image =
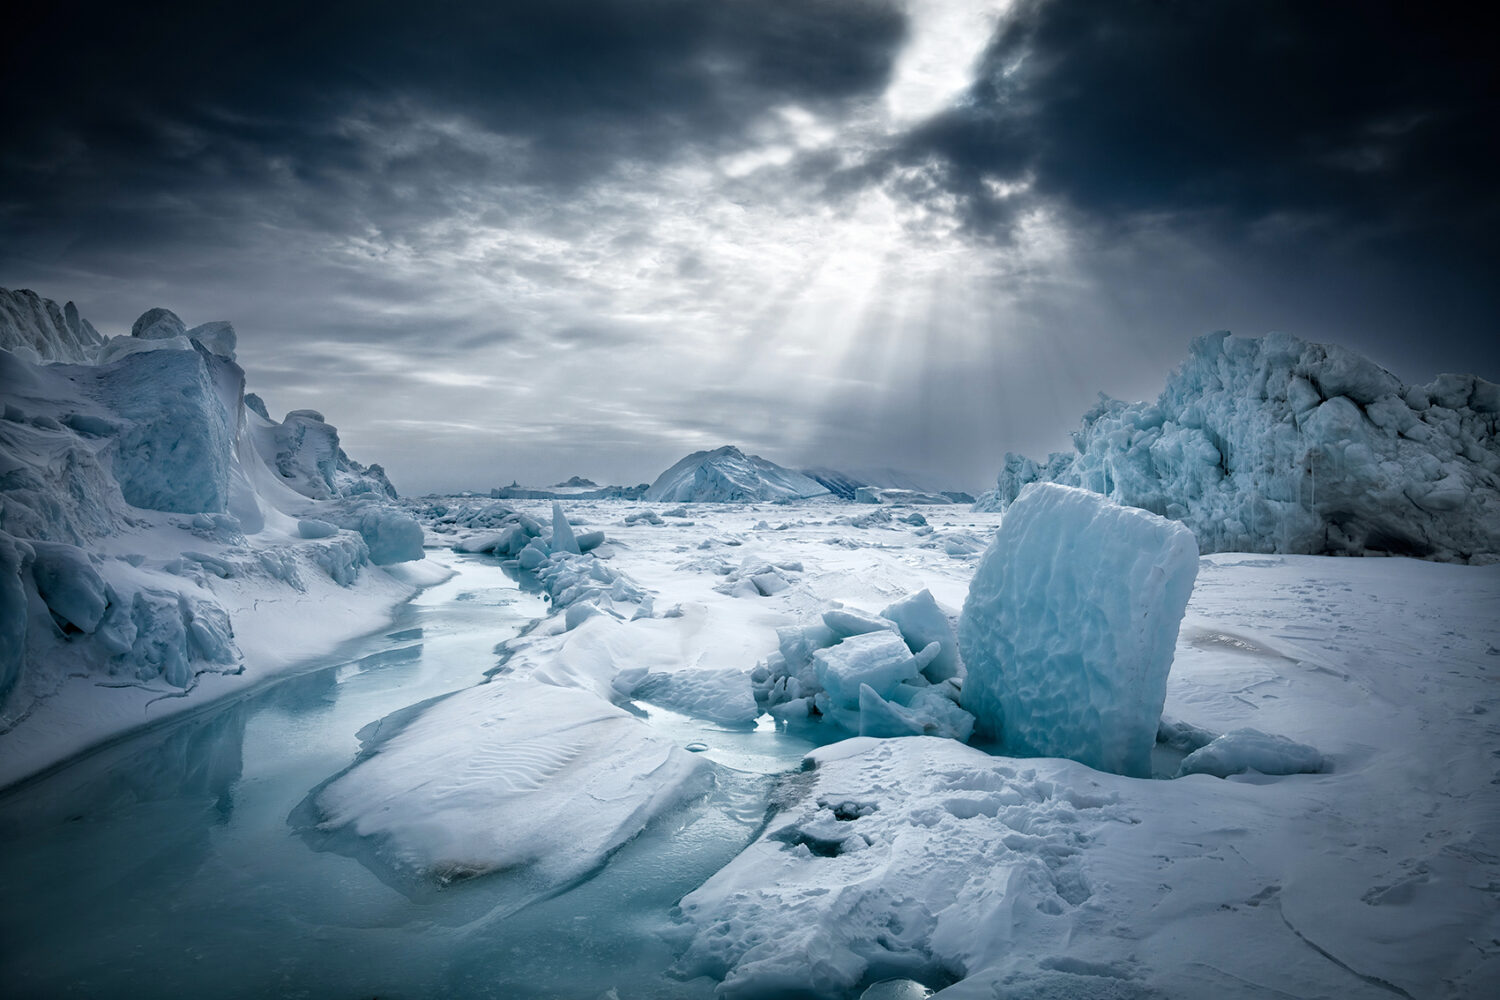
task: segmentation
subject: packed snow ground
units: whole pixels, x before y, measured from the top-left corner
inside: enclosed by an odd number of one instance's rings
[[[828,745],[780,781],[770,822],[745,852],[680,904],[676,976],[721,978],[725,995],[770,995],[793,988],[844,998],[887,976],[908,976],[956,996],[1477,996],[1500,983],[1500,794],[1500,695],[1493,683],[1500,656],[1500,569],[1405,560],[1221,554],[1204,557],[1176,646],[1152,781],[1102,773],[1070,760],[1000,758],[950,739],[858,737],[827,718],[783,722]],[[635,595],[578,616],[579,570],[550,589],[558,612],[505,647],[496,682],[454,695],[423,741],[412,723],[339,778],[340,799],[322,802],[325,826],[358,825],[360,833],[394,845],[383,864],[419,858],[438,872],[505,867],[483,801],[464,806],[460,781],[444,801],[422,772],[391,782],[405,761],[442,758],[445,776],[468,768],[503,786],[514,811],[564,795],[601,803],[588,770],[549,786],[545,748],[501,774],[482,728],[504,714],[467,711],[465,702],[503,696],[495,687],[572,689],[582,748],[619,734],[587,733],[590,723],[631,728],[642,751],[661,741],[653,707],[751,727],[757,710],[743,696],[758,666],[778,654],[777,628],[811,628],[831,609],[871,614],[925,589],[955,615],[998,516],[948,508],[886,508],[819,500],[790,505],[666,505],[599,501],[567,505],[573,533],[604,532],[593,555],[562,557],[607,565],[594,592]],[[570,875],[608,857],[622,827],[597,815],[577,819],[584,855],[569,835],[526,862]],[[619,785],[624,800],[612,816],[640,817],[639,804],[682,788],[684,772],[659,753]],[[460,523],[489,502],[464,500],[426,511],[430,545],[461,546],[482,533]],[[546,534],[550,504],[512,504]],[[444,814],[443,827],[424,837],[412,815]],[[635,721],[606,712],[606,700],[647,710]],[[1266,769],[1319,772],[1270,776],[1242,768],[1259,762]],[[1193,749],[1199,764],[1170,781]]]

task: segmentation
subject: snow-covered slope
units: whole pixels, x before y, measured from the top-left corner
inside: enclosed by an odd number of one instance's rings
[[[652,501],[681,502],[759,502],[813,497],[830,492],[823,485],[805,475],[782,467],[757,456],[747,456],[733,446],[725,446],[715,450],[692,453],[662,473],[646,492],[644,499]]]
[[[1343,347],[1307,343],[1283,334],[1251,339],[1220,333],[1199,338],[1156,402],[1125,403],[1103,397],[1074,434],[1076,454],[1053,453],[1043,465],[1015,454],[1008,455],[995,490],[982,496],[976,510],[1004,510],[1027,483],[1040,480],[1083,487],[1188,524],[1205,552],[1232,551],[1323,554],[1385,553],[1482,564],[1500,559],[1500,386],[1472,375],[1441,375],[1427,386],[1407,386],[1371,361]]]
[[[131,336],[104,340],[76,312],[24,291],[0,294],[0,518],[0,783],[165,710],[144,711],[154,700],[183,698],[210,675],[255,676],[374,623],[371,613],[410,593],[410,585],[365,568],[422,558],[422,532],[415,519],[392,504],[395,494],[377,465],[366,470],[343,455],[334,429],[306,410],[278,424],[245,400],[243,371],[232,359],[235,334],[227,322],[188,328],[167,309],[152,309],[138,320]],[[339,599],[316,615],[327,628],[318,638],[297,635],[298,614],[283,605],[322,603],[337,592]],[[248,620],[260,606],[279,615],[279,634],[264,631]],[[260,638],[247,649],[240,636],[247,630]],[[38,357],[67,358],[67,363],[36,363]]]

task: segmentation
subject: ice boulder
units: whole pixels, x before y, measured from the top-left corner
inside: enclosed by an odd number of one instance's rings
[[[55,542],[33,541],[31,545],[35,553],[32,571],[37,590],[54,618],[84,633],[93,633],[103,617],[109,602],[104,582],[85,552],[77,546]]]
[[[895,623],[910,650],[915,653],[936,641],[939,645],[939,653],[923,671],[928,680],[936,683],[961,675],[962,670],[958,652],[957,638],[948,616],[938,605],[929,590],[925,589],[900,601],[894,603],[881,612],[881,617]]]
[[[339,440],[336,428],[326,423],[322,414],[314,410],[302,409],[289,412],[275,431],[275,469],[289,487],[312,499],[328,499],[336,495],[334,480],[339,450]]]
[[[171,310],[159,307],[148,310],[139,317],[132,326],[131,337],[142,339],[170,339],[186,335],[186,327],[182,320]]]
[[[368,547],[370,561],[377,566],[424,559],[423,534],[420,524],[407,512],[377,503],[365,503],[356,506],[352,512],[339,517],[342,526],[359,532]]]
[[[184,334],[191,340],[196,341],[213,354],[234,361],[237,342],[237,336],[231,323],[227,321],[214,321],[194,327]]]
[[[20,676],[23,668],[27,633],[28,599],[22,575],[33,554],[30,545],[0,531],[0,706],[4,703]]]
[[[1022,491],[978,565],[960,621],[959,642],[967,671],[961,703],[977,717],[979,733],[1017,754],[1071,758],[1101,770],[1147,777],[1177,635],[1197,572],[1198,550],[1192,532],[1182,525],[1081,489],[1036,483]]]
[[[298,520],[298,529],[300,537],[307,539],[319,539],[333,536],[339,530],[337,526],[327,521],[316,518],[303,518]]]
[[[827,494],[828,490],[817,481],[754,455],[747,456],[732,445],[710,451],[696,452],[684,458],[660,475],[643,496],[647,501],[742,503],[797,499]]]
[[[1318,772],[1323,769],[1323,757],[1315,748],[1283,737],[1264,733],[1254,729],[1244,728],[1225,733],[1188,755],[1182,762],[1177,773],[1178,777],[1193,774],[1208,774],[1222,778],[1252,770],[1267,775],[1283,775]]]

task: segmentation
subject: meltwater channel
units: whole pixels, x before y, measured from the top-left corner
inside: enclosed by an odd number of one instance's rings
[[[545,613],[545,605],[485,557],[445,556],[459,573],[401,608],[393,625],[256,692],[151,728],[0,795],[0,992],[9,997],[271,997],[348,998],[452,997],[683,998],[711,996],[713,980],[675,978],[669,970],[679,945],[672,907],[742,849],[762,822],[776,772],[795,769],[812,741],[776,730],[731,730],[640,704],[644,717],[682,743],[705,742],[717,776],[713,792],[659,820],[582,881],[507,916],[507,893],[517,889],[503,878],[483,878],[420,891],[389,884],[354,857],[317,849],[295,829],[294,813],[309,791],[354,761],[360,728],[396,710],[479,682],[495,661],[494,646]]]

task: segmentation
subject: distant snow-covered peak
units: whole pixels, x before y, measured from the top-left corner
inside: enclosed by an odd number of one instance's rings
[[[681,460],[657,478],[645,495],[646,500],[673,502],[758,502],[804,498],[823,495],[829,492],[823,485],[811,478],[754,455],[747,456],[732,444],[714,450],[695,452]]]

